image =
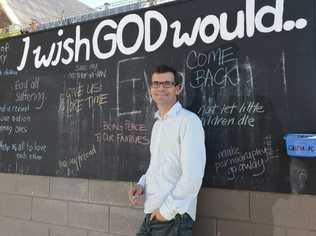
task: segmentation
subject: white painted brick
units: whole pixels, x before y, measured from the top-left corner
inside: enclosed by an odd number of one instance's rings
[[[3,236],[49,236],[49,234],[48,225],[29,221],[24,221],[11,218],[0,217],[0,235]]]
[[[80,228],[84,228],[93,230],[98,231],[102,231],[107,232],[108,230],[108,224],[109,218],[108,220],[109,211],[108,207],[100,205],[89,204],[81,203],[76,203],[70,202],[69,205],[69,225]]]
[[[316,236],[316,232],[314,231],[299,230],[297,229],[287,229],[287,233],[286,236]]]
[[[64,199],[76,201],[84,201],[88,202],[88,192],[89,194],[88,185],[88,179],[65,178],[51,177],[50,177],[50,197],[53,198],[60,199]]]
[[[249,215],[249,192],[245,191],[237,191],[207,188],[203,188],[200,192],[198,197],[198,201],[197,214],[199,216],[216,218],[232,219],[245,220],[249,220],[250,216]]]
[[[88,236],[117,236],[119,235],[108,234],[110,233],[105,233],[90,231],[92,232],[88,232]],[[121,235],[124,236],[126,235]],[[127,234],[126,236],[128,236]]]
[[[16,181],[15,192],[19,194],[36,196],[43,197],[48,197],[49,191],[49,177],[45,176],[41,176],[21,175],[17,175],[16,177]]]
[[[32,219],[36,221],[44,222],[49,223],[60,225],[66,225],[67,223],[67,202],[58,200],[43,199],[39,198],[35,198],[33,199],[32,208]]]
[[[310,219],[309,208],[314,207],[307,204],[307,198],[303,196],[296,195],[282,194],[271,193],[251,192],[251,218],[253,222],[275,225],[281,226],[303,228],[308,228],[310,225]],[[313,209],[316,210],[316,208]]]
[[[130,190],[131,184],[127,182],[104,181],[94,180],[90,180],[89,182],[90,196],[90,201],[96,203],[103,203],[113,205],[122,205],[129,206],[128,193],[129,188]]]
[[[216,233],[216,220],[202,217],[198,217],[195,222],[193,226],[193,236],[217,236]]]
[[[235,221],[231,221],[219,220],[217,226],[217,235],[222,236],[286,236],[286,233],[284,228],[270,226],[258,224],[252,224],[247,222]]]
[[[116,207],[111,207],[110,210],[110,232],[113,233],[127,235],[135,235],[141,225],[143,221],[145,216],[143,212],[143,210],[139,209],[130,208]]]
[[[49,236],[87,236],[88,232],[85,230],[77,229],[66,227],[49,226],[49,230],[50,232]]]
[[[15,174],[0,173],[0,192],[3,193],[14,193],[15,190],[16,180],[17,175]]]
[[[3,216],[8,216],[25,219],[30,219],[31,217],[31,201],[32,201],[31,197],[27,197],[9,194],[0,194],[0,214]]]

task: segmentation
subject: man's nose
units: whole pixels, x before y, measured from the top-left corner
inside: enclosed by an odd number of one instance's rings
[[[159,84],[158,89],[159,90],[164,90],[165,89],[163,84]]]

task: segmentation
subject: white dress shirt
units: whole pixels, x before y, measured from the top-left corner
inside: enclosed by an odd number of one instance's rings
[[[144,213],[152,213],[154,209],[159,209],[162,216],[168,220],[173,219],[177,213],[181,214],[188,213],[194,221],[195,220],[196,212],[197,196],[201,186],[204,173],[206,159],[204,137],[204,131],[200,120],[197,115],[183,108],[178,101],[165,115],[162,119],[159,115],[159,111],[155,113],[155,117],[158,118],[154,124],[152,131],[150,148],[151,158],[149,166],[146,173],[141,177],[138,183],[144,187],[145,191]]]

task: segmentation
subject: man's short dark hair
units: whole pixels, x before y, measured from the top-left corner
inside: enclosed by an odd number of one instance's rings
[[[159,74],[163,73],[167,73],[169,72],[173,74],[174,76],[174,80],[176,85],[181,84],[182,80],[179,77],[176,70],[172,67],[167,65],[162,64],[162,65],[155,66],[153,70],[152,71],[151,76],[152,78],[153,74],[157,73]]]

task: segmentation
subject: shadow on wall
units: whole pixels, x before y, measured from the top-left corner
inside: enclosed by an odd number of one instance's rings
[[[290,184],[292,193],[315,193],[316,191],[316,185],[314,184],[313,183],[313,179],[316,179],[316,165],[315,160],[306,158],[291,158],[290,165]]]

